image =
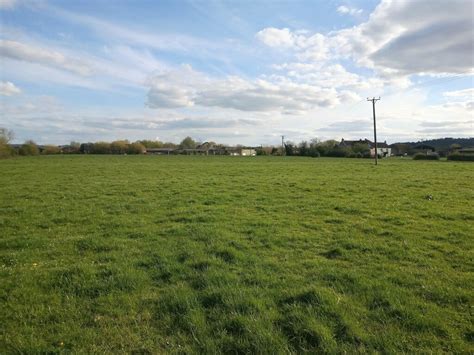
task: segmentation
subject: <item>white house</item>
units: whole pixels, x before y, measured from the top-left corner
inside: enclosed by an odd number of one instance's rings
[[[377,143],[377,154],[382,157],[390,157],[391,155],[391,149],[387,143],[385,142],[383,143]],[[370,145],[370,153],[373,158],[375,155],[375,144],[371,142]]]

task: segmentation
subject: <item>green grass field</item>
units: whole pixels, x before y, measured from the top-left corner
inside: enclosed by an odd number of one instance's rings
[[[1,353],[73,352],[78,353],[284,353],[319,352],[334,353],[375,352],[474,353],[473,304],[474,164],[442,161],[382,160],[376,168],[370,160],[275,157],[240,158],[236,157],[124,156],[46,156],[0,160],[0,245]]]

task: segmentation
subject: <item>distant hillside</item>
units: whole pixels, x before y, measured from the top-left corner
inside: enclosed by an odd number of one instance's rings
[[[407,144],[413,147],[422,144],[432,146],[438,151],[448,150],[452,144],[459,144],[463,148],[470,147],[474,147],[474,138],[440,138],[442,139],[437,139],[425,140],[416,142],[412,142],[394,143],[395,144]]]

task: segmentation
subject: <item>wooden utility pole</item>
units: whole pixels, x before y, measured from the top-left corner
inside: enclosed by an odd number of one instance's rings
[[[375,155],[374,153],[375,161],[375,165],[379,164],[378,163],[378,158],[377,141],[376,126],[376,122],[375,105],[376,101],[380,100],[380,96],[378,99],[374,97],[372,99],[368,98],[367,97],[367,101],[371,101],[372,102],[373,110],[373,115],[374,133],[374,139]]]

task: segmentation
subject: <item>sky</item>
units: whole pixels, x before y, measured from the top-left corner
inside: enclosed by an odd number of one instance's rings
[[[199,141],[214,141],[225,144],[278,145],[283,134],[287,141],[372,138],[372,106],[367,97],[382,97],[376,104],[378,140],[390,143],[442,137],[474,137],[474,2],[470,0],[366,0],[290,0],[189,1],[115,0],[0,0],[0,126],[14,131],[17,144],[31,138],[40,144],[66,144],[72,141],[84,142],[147,139],[178,142],[188,135]]]

